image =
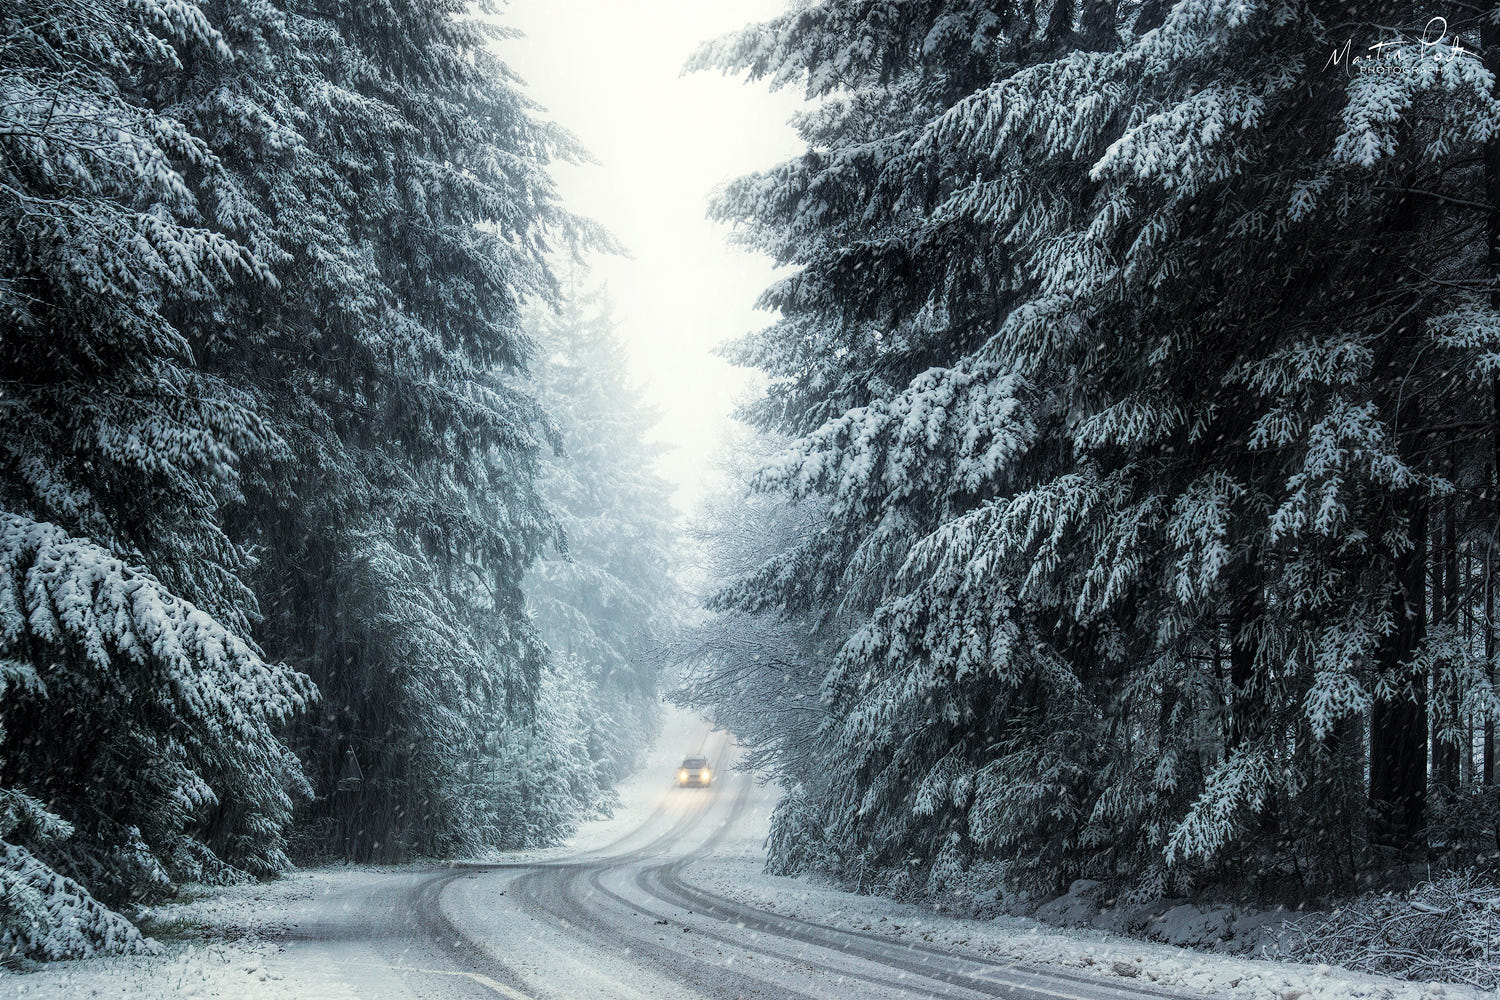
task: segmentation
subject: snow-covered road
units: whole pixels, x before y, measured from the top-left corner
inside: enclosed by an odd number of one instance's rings
[[[658,794],[624,803],[631,827],[613,842],[568,854],[544,853],[498,864],[406,872],[353,882],[338,891],[310,898],[290,910],[283,948],[270,964],[282,981],[304,996],[454,1000],[461,998],[560,1000],[660,998],[776,999],[1009,997],[1018,1000],[1100,1000],[1174,995],[1063,971],[1047,971],[775,914],[702,888],[684,877],[696,862],[759,825],[763,793],[749,776],[728,771],[732,749],[721,734],[707,739],[720,779],[709,789],[675,789],[665,769],[650,776]]]
[[[623,784],[614,817],[586,824],[568,846],[462,866],[320,867],[259,885],[193,889],[155,914],[164,954],[57,964],[33,973],[0,972],[0,1000],[167,1000],[494,1000],[777,998],[832,1000],[1001,997],[1017,1000],[1136,1000],[1174,996],[1250,1000],[1481,1000],[1473,990],[1394,981],[1340,970],[1197,952],[1090,930],[1058,930],[1022,918],[964,919],[884,898],[851,895],[810,881],[765,875],[763,844],[776,792],[729,768],[734,748],[695,717],[673,712],[661,745],[641,772]],[[703,752],[716,760],[718,778],[710,789],[677,789],[672,781],[681,756]]]

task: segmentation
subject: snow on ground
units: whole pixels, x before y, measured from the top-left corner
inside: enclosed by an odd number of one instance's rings
[[[1431,1000],[1438,995],[1455,1000],[1499,997],[1463,985],[1411,983],[1334,968],[1213,954],[1132,939],[1100,931],[1057,929],[1026,917],[966,918],[939,913],[928,907],[836,890],[805,879],[765,875],[763,846],[776,796],[771,789],[760,789],[742,823],[712,853],[684,871],[684,877],[704,889],[768,911],[845,930],[869,932],[948,950],[1029,965],[1065,968],[1103,977],[1117,977],[1197,996],[1253,1000],[1343,1000],[1348,997],[1375,1000]]]
[[[105,1000],[160,1000],[167,997],[200,1000],[295,1000],[339,1000],[353,995],[333,978],[312,985],[302,973],[289,984],[275,959],[282,948],[275,942],[300,912],[315,909],[320,899],[381,881],[404,870],[393,866],[355,865],[315,868],[292,873],[275,882],[225,887],[188,886],[179,900],[154,908],[145,930],[163,943],[159,955],[105,958],[52,964],[39,970],[19,973],[0,968],[0,1000],[71,1000],[96,997]],[[662,738],[642,769],[619,786],[620,804],[610,818],[585,824],[567,846],[504,855],[506,861],[540,860],[634,844],[629,835],[649,825],[683,756],[701,751],[710,740],[710,727],[689,713],[668,709]]]
[[[1103,931],[1057,929],[1027,918],[970,919],[939,913],[930,908],[838,891],[806,880],[764,875],[764,845],[776,789],[758,786],[736,824],[722,831],[710,851],[683,873],[703,888],[769,911],[847,930],[870,932],[1004,961],[1061,967],[1158,986],[1196,996],[1252,1000],[1430,1000],[1439,995],[1461,1000],[1490,997],[1463,986],[1411,983],[1333,969],[1206,953],[1126,938]],[[167,942],[160,955],[62,963],[31,973],[0,972],[0,997],[32,1000],[198,998],[202,1000],[287,1000],[309,996],[305,977],[292,986],[276,972],[277,938],[296,914],[327,898],[393,876],[404,869],[374,866],[339,866],[299,872],[273,883],[220,888],[194,887],[192,897],[154,910],[152,928]],[[620,786],[621,805],[609,819],[585,824],[566,847],[506,856],[506,860],[544,859],[568,854],[628,850],[665,820],[659,813],[681,757],[718,745],[706,724],[681,712],[669,712],[665,735],[640,772]],[[336,1000],[349,994],[331,985],[317,996]]]
[[[242,998],[246,1000],[288,1000],[298,996],[278,974],[266,969],[266,962],[277,948],[269,943],[246,942],[173,945],[163,955],[86,960],[56,964],[42,971],[29,973],[0,972],[0,997],[42,1000],[80,1000],[84,998],[106,998],[110,1000],[155,1000],[162,997],[201,998]]]
[[[397,869],[375,866],[352,866],[295,872],[275,882],[225,887],[188,887],[179,900],[152,909],[143,928],[163,945],[160,953],[154,956],[112,957],[52,964],[34,972],[0,971],[0,999],[71,1000],[96,997],[105,1000],[159,1000],[166,997],[200,1000],[304,1000],[308,995],[306,977],[290,983],[275,967],[275,958],[282,948],[273,940],[286,932],[289,911],[300,903],[353,886],[383,879]],[[341,989],[330,981],[329,988],[318,993],[320,999],[341,1000]]]

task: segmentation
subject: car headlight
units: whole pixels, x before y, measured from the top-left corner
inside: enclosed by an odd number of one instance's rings
[[[687,780],[688,775],[685,770],[680,772],[679,776],[679,780],[683,781]]]

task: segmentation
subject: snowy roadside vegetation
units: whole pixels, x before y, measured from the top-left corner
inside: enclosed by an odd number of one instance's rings
[[[336,981],[312,980],[315,970],[300,969],[291,974],[278,960],[289,925],[288,910],[297,904],[348,886],[380,879],[391,869],[359,865],[332,869],[297,871],[271,883],[224,886],[187,885],[173,901],[145,909],[138,915],[143,929],[153,937],[150,955],[98,955],[86,960],[35,967],[22,972],[0,970],[0,996],[23,996],[37,1000],[99,997],[114,1000],[157,1000],[164,997],[237,1000],[290,1000],[314,996],[322,1000],[353,1000],[354,993]]]
[[[1473,982],[1496,971],[1469,960],[1426,964],[1421,975],[1356,963],[1399,949],[1408,939],[1397,926],[1383,948],[1356,948],[1346,954],[1350,964],[1329,961],[1301,947],[1298,928],[1312,926],[1326,915],[1279,908],[1256,910],[1177,900],[1136,903],[1105,896],[1098,882],[1082,882],[1038,911],[975,874],[973,891],[955,892],[941,900],[903,900],[844,891],[818,876],[791,877],[763,872],[775,794],[761,793],[736,833],[683,871],[690,883],[764,910],[824,925],[1029,967],[1076,971],[1129,986],[1160,989],[1188,996],[1262,1000],[1345,1000],[1359,996],[1381,1000],[1427,1000],[1439,996],[1470,1000],[1494,996],[1494,988]],[[1422,907],[1440,902],[1440,896],[1421,893],[1386,901],[1391,915],[1413,901]],[[1471,895],[1478,887],[1461,879],[1440,891],[1462,884],[1460,891]]]
[[[541,120],[491,47],[508,32],[462,4],[439,0],[392,6],[247,0],[14,0],[0,4],[0,959],[54,959],[149,950],[131,920],[187,883],[246,884],[287,871],[291,858],[449,856],[554,840],[610,803],[610,788],[652,738],[656,669],[639,654],[671,617],[669,489],[646,471],[653,453],[638,437],[650,420],[617,370],[608,323],[541,329],[562,297],[552,249],[611,250],[609,236],[560,207],[547,165],[581,155],[565,132]],[[537,561],[571,551],[571,582]],[[598,435],[603,410],[616,417],[614,438]],[[569,476],[599,492],[575,496]],[[568,374],[546,373],[557,353]]]
[[[1192,996],[1233,998],[1239,1000],[1342,1000],[1361,997],[1376,1000],[1427,1000],[1439,996],[1470,1000],[1493,996],[1493,989],[1477,989],[1460,977],[1441,974],[1464,971],[1455,966],[1432,967],[1433,975],[1410,979],[1386,975],[1377,970],[1321,962],[1314,957],[1268,951],[1259,955],[1212,953],[1190,945],[1143,939],[1089,926],[1062,928],[1025,917],[1003,915],[979,918],[957,916],[923,905],[850,894],[818,885],[814,880],[760,874],[756,863],[738,862],[687,870],[695,884],[765,910],[850,931],[860,931],[1031,967],[1072,970],[1134,986],[1155,987]],[[1178,937],[1191,938],[1191,930],[1184,927]]]
[[[1294,922],[1282,936],[1280,953],[1301,961],[1326,963],[1356,970],[1411,979],[1459,982],[1487,991],[1500,991],[1500,886],[1465,875],[1451,875],[1433,882],[1424,882],[1405,893],[1384,893],[1348,900],[1330,913]]]
[[[1487,901],[1500,881],[1496,600],[1500,433],[1500,6],[1242,0],[849,3],[809,3],[703,47],[691,66],[805,92],[804,155],[726,185],[713,211],[788,269],[762,296],[773,322],[726,347],[727,356],[764,374],[766,388],[740,409],[757,459],[701,514],[699,532],[720,574],[684,651],[679,697],[737,734],[785,790],[769,832],[768,871],[915,902],[1020,900],[1022,909],[1101,910],[1066,893],[1081,885],[1122,913],[1197,919],[1209,940],[1247,914],[1325,910],[1294,947],[1302,957],[1395,974],[1488,983],[1490,904],[1448,898],[1461,872]]]
[[[1404,892],[1387,891],[1336,900],[1329,910],[1215,903],[1207,899],[1133,899],[1108,896],[1101,882],[1079,879],[1067,892],[1039,906],[983,887],[969,894],[956,887],[931,905],[938,911],[977,917],[1024,916],[1051,927],[1096,929],[1113,934],[1197,950],[1327,966],[1409,981],[1460,984],[1488,992],[1500,988],[1500,887],[1466,872],[1419,883]]]

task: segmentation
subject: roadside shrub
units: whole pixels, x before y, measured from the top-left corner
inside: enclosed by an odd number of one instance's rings
[[[1500,988],[1500,886],[1473,873],[1460,873],[1421,883],[1405,893],[1390,892],[1363,896],[1331,912],[1291,924],[1284,939],[1285,957],[1298,961],[1316,962],[1369,973],[1415,980],[1463,983],[1485,991]]]
[[[115,953],[144,953],[155,948],[128,920],[96,901],[82,885],[50,869],[23,847],[0,842],[0,961],[11,962],[18,956],[49,961]]]
[[[1456,869],[1470,865],[1500,850],[1500,786],[1471,786],[1460,790],[1436,789],[1429,801],[1429,837],[1438,855],[1433,863],[1441,862],[1444,867]]]

